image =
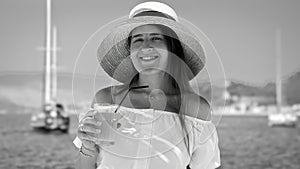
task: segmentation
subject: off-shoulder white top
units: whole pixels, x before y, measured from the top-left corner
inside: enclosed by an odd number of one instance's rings
[[[117,129],[115,140],[115,145],[111,146],[103,146],[97,162],[99,164],[97,169],[186,169],[187,164],[192,169],[213,169],[220,166],[220,153],[218,145],[218,138],[215,126],[211,121],[206,121],[185,115],[184,118],[189,138],[189,148],[188,150],[183,138],[183,131],[178,114],[172,112],[150,109],[139,109],[129,108],[121,106],[118,111],[123,117],[120,119],[121,127]],[[74,141],[74,143],[77,147],[81,147],[81,142],[77,137]]]

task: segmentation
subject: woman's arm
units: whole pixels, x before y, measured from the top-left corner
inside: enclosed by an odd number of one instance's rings
[[[79,145],[75,143],[76,139],[74,140],[74,144],[78,147],[80,147],[78,155],[78,158],[76,162],[77,169],[96,169],[97,167],[97,161],[99,153],[99,146],[96,145],[97,140],[99,135],[97,132],[98,128],[97,123],[93,118],[89,117],[89,115],[91,111],[89,111],[86,116],[86,117],[82,119],[77,130],[78,141],[76,141],[81,143]]]
[[[78,159],[76,162],[77,169],[96,169],[97,167],[97,162],[100,148],[99,150],[95,144],[95,142],[91,141],[87,141],[88,139],[92,140],[90,136],[85,132],[83,132],[79,125],[77,134],[80,139],[81,137],[82,145],[79,152]],[[99,90],[98,92],[97,92],[92,102],[91,107],[92,108],[95,103],[112,103],[110,88],[110,87]],[[82,140],[85,138],[86,138],[86,140]],[[88,115],[89,114],[85,115],[88,116]],[[92,120],[94,119],[89,119]]]
[[[77,169],[96,169],[97,167],[97,157],[98,155],[91,156],[93,155],[88,154],[88,152],[84,152],[86,151],[81,149],[79,153],[79,158],[76,162]]]

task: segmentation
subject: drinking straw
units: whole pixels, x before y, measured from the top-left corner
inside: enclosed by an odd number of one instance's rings
[[[120,107],[122,103],[125,99],[128,93],[132,90],[144,88],[148,88],[150,86],[148,85],[143,85],[145,86],[140,86],[130,87],[128,91],[127,91],[125,95],[122,99],[120,103],[119,102],[118,106],[114,112],[115,114],[117,112]]]

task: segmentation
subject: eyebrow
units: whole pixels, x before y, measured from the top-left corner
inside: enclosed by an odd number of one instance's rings
[[[135,34],[137,35],[133,35],[132,38],[135,38],[140,37],[144,34]],[[162,34],[158,33],[150,33],[150,35],[155,35],[153,36],[158,35],[164,36]]]

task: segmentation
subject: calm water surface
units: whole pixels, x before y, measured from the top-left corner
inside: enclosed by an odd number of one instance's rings
[[[300,122],[297,128],[271,128],[267,126],[267,117],[261,117],[227,116],[222,118],[221,123],[217,126],[220,142],[222,166],[221,169],[300,169]],[[76,117],[72,117],[71,130],[70,134],[65,135],[57,133],[49,134],[45,134],[33,132],[29,124],[30,119],[30,115],[22,115],[12,114],[10,115],[0,115],[0,130],[1,134],[0,145],[0,168],[7,169],[71,169],[75,168],[74,163],[76,159],[77,151],[71,143],[75,136],[75,131],[77,123]]]

